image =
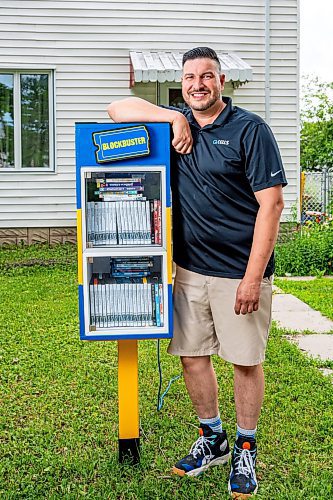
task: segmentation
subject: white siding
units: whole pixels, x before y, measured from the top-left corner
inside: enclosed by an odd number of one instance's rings
[[[75,1],[1,0],[0,17],[0,67],[19,68],[29,65],[37,69],[39,65],[55,67],[56,93],[56,173],[0,173],[0,227],[20,227],[65,226],[75,225],[75,174],[74,121],[109,121],[105,109],[110,100],[131,95],[139,95],[155,102],[156,89],[154,84],[141,84],[129,89],[129,50],[186,50],[197,45],[210,45],[216,49],[234,51],[254,68],[254,81],[234,91],[234,102],[265,117],[265,0],[208,0],[180,0],[147,2],[142,0],[124,1]],[[270,31],[271,124],[280,145],[290,184],[286,190],[287,212],[297,197],[297,127],[297,80],[297,0],[271,0]]]
[[[298,199],[300,177],[299,170],[299,124],[298,117],[299,111],[298,107],[299,97],[298,93],[299,85],[299,77],[298,44],[299,40],[298,25],[298,0],[271,0],[270,33],[270,124],[280,145],[289,184],[285,192],[285,199],[288,210],[286,216],[295,207]]]
[[[268,121],[274,133],[279,145],[289,185],[284,189],[285,207],[283,219],[287,220],[291,213],[291,209],[296,205],[299,195],[299,120],[298,93],[299,83],[298,38],[299,34],[298,9],[298,0],[270,0],[270,8],[267,26],[269,38],[268,68],[265,72],[265,44],[263,40],[260,54],[255,54],[259,59],[257,74],[252,82],[234,91],[234,101],[241,106],[245,107],[259,114]],[[253,66],[256,62],[249,60]],[[265,82],[268,75],[269,81]]]

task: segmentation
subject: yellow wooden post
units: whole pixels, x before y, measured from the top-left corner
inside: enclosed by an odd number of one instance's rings
[[[118,390],[119,412],[119,462],[129,459],[134,463],[139,462],[139,449],[140,445],[139,430],[139,409],[138,386],[138,349],[137,340],[118,340]]]

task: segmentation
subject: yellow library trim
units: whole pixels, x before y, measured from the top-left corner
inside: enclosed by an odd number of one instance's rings
[[[77,238],[78,260],[78,283],[79,285],[83,285],[83,272],[82,251],[82,209],[78,209],[77,212]]]
[[[167,263],[167,276],[168,284],[172,284],[172,261],[171,240],[171,207],[166,207],[166,235]]]
[[[139,438],[139,410],[138,387],[138,351],[137,340],[118,340],[118,384],[119,418],[119,439]]]

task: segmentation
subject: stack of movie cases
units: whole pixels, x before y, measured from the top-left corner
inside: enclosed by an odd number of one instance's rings
[[[152,257],[115,257],[111,259],[110,274],[102,273],[93,275],[90,284],[90,325],[96,328],[146,326],[164,326],[163,287],[160,274],[152,271],[154,264]]]
[[[162,244],[161,231],[161,199],[147,199],[144,192],[144,188],[145,174],[127,173],[118,174],[114,173],[96,179],[96,190],[93,195],[98,196],[99,201],[87,201],[87,237],[89,246],[116,245],[141,245]]]

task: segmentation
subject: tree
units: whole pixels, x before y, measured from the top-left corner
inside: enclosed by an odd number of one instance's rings
[[[304,170],[311,171],[320,171],[324,167],[333,168],[333,82],[322,82],[316,77],[306,76],[302,88],[301,111],[301,132],[300,136],[301,146],[301,165]]]

